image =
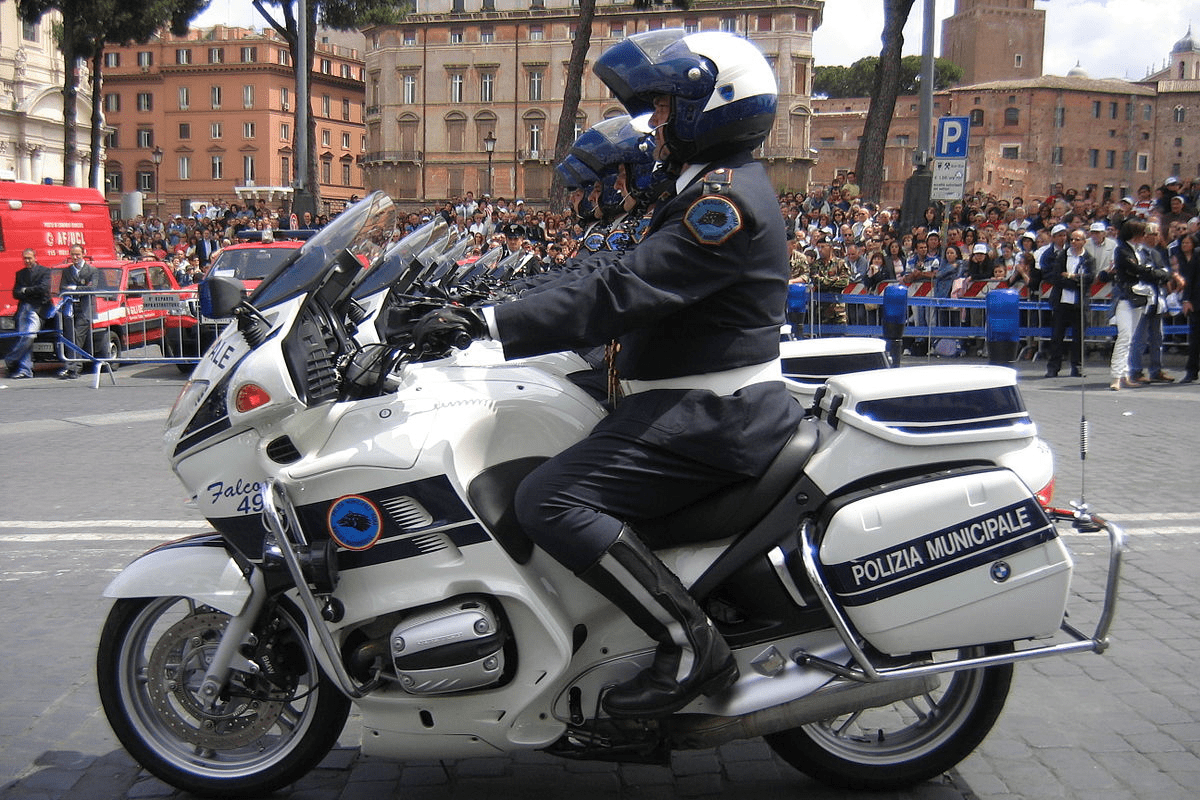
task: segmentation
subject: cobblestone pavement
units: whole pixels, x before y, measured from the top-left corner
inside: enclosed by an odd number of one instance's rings
[[[1107,391],[1106,368],[1093,363],[1084,396],[1076,379],[1041,379],[1042,364],[1021,363],[1021,386],[1031,413],[1058,456],[1057,504],[1079,498],[1083,467],[1092,508],[1124,526],[1130,538],[1112,647],[1104,656],[1085,654],[1018,664],[1008,705],[985,743],[951,773],[908,790],[873,794],[829,790],[789,768],[759,739],[674,756],[669,767],[569,762],[538,753],[453,761],[388,762],[361,757],[355,746],[357,727],[353,717],[339,745],[311,775],[276,795],[291,800],[355,800],[365,798],[571,798],[805,797],[817,800],[877,798],[1021,800],[1119,798],[1192,799],[1200,785],[1200,698],[1194,679],[1200,642],[1196,573],[1200,564],[1200,517],[1195,496],[1200,458],[1200,386],[1159,385],[1116,393]],[[143,772],[118,744],[99,709],[92,667],[98,630],[108,606],[99,592],[124,563],[159,539],[203,529],[178,503],[182,493],[157,453],[161,422],[181,383],[170,368],[118,372],[118,384],[93,391],[84,381],[66,385],[41,376],[16,387],[0,378],[0,472],[6,476],[0,519],[0,637],[0,797],[4,800],[188,798]],[[1066,538],[1078,561],[1072,604],[1085,630],[1093,620],[1106,544],[1102,537],[1069,533]],[[1090,449],[1085,463],[1079,460],[1080,417],[1090,421]],[[122,497],[124,505],[114,513],[111,498]]]

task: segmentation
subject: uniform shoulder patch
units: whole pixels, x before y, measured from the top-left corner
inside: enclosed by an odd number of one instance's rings
[[[719,195],[705,195],[695,201],[685,214],[685,225],[695,238],[702,244],[715,245],[723,244],[743,227],[742,215],[736,205],[729,198]]]

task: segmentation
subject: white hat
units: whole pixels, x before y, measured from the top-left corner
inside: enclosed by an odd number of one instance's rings
[[[1060,223],[1055,225],[1051,230],[1051,236],[1069,232],[1067,226]]]
[[[1092,232],[1106,232],[1107,228],[1106,224],[1102,222],[1097,221],[1092,223],[1088,229]]]
[[[1180,179],[1176,176],[1169,176],[1164,182],[1165,187],[1175,183],[1181,183]]]
[[[988,254],[989,250],[988,245],[984,243],[976,243],[972,249],[972,254]]]
[[[1130,196],[1126,196],[1122,198],[1120,202],[1129,203],[1132,207],[1135,203],[1134,199]]]
[[[1021,238],[1027,238],[1036,241],[1036,235],[1033,231],[1027,230],[1021,234]]]

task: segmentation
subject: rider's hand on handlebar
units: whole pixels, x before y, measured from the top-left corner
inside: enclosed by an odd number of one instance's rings
[[[417,353],[444,353],[449,351],[451,347],[466,348],[475,339],[485,338],[488,333],[487,325],[481,313],[474,309],[463,307],[445,307],[425,313],[413,328],[413,336],[414,348]]]

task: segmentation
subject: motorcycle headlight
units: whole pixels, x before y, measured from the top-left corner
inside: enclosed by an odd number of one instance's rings
[[[167,421],[168,429],[176,427],[191,417],[210,385],[208,380],[189,380],[182,389],[172,408]]]

